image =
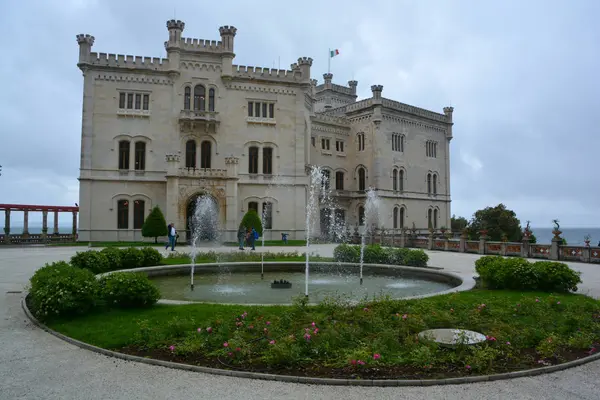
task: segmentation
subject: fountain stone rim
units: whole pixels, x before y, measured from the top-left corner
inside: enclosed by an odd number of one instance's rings
[[[433,275],[447,279],[450,282],[454,282],[456,286],[439,292],[403,297],[402,300],[408,300],[425,298],[463,291],[472,290],[475,285],[475,280],[466,276],[461,276],[451,272],[445,271],[438,267],[415,267],[399,265],[381,264],[369,264],[363,264],[364,267],[375,268],[383,268],[422,274],[427,275]],[[166,272],[179,269],[188,274],[192,266],[191,264],[162,265],[111,271],[96,275],[98,278],[120,272],[130,272],[145,273],[148,277],[170,275]],[[194,301],[184,300],[160,299],[158,303],[165,304],[179,305],[190,304],[217,304],[240,305],[250,305],[246,303]],[[261,261],[230,262],[206,263],[196,264],[196,266],[211,267],[260,266]],[[293,265],[304,266],[306,261],[266,261],[263,265]],[[322,265],[359,266],[359,263],[317,261],[309,263],[312,265]],[[262,304],[258,303],[252,305],[271,306],[275,304]],[[276,306],[292,306],[292,304],[282,303]],[[317,303],[308,303],[312,305]]]

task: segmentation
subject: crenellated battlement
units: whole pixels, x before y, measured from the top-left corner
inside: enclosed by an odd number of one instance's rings
[[[300,70],[291,70],[277,69],[262,67],[233,65],[233,76],[238,78],[261,79],[275,80],[289,82],[298,82],[302,79],[302,74]]]
[[[146,57],[130,55],[114,54],[101,53],[91,52],[88,64],[90,65],[102,67],[122,68],[131,69],[142,69],[163,71],[167,71],[169,66],[169,60],[158,57]]]
[[[193,38],[182,38],[181,47],[182,50],[191,51],[211,52],[215,53],[219,53],[223,51],[222,41],[213,40],[209,40]]]
[[[166,26],[168,30],[175,29],[177,29],[183,31],[185,27],[185,23],[183,21],[179,20],[172,19],[167,21]]]
[[[93,36],[89,34],[79,34],[75,36],[78,43],[79,44],[88,44],[89,46],[93,46],[95,40],[94,36]]]

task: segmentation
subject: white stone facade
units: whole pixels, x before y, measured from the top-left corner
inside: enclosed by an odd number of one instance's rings
[[[184,22],[172,20],[168,22],[167,59],[117,55],[90,52],[95,40],[91,35],[77,35],[80,50],[78,65],[84,76],[80,186],[79,241],[141,240],[141,223],[155,205],[159,205],[169,222],[174,222],[185,240],[190,204],[200,194],[210,194],[217,203],[226,240],[234,240],[241,218],[250,207],[262,212],[263,204],[270,204],[270,227],[265,235],[267,239],[281,239],[280,233],[290,233],[290,239],[305,237],[305,212],[309,181],[306,166],[319,165],[330,171],[330,183],[336,207],[343,211],[345,223],[352,226],[358,223],[367,187],[375,187],[382,199],[381,222],[385,229],[414,226],[421,228],[450,226],[449,143],[452,137],[452,107],[440,114],[381,98],[382,86],[372,85],[373,97],[356,102],[357,81],[350,81],[348,87],[332,84],[332,74],[324,74],[324,85],[310,79],[312,58],[302,57],[288,71],[233,65],[236,27],[220,27],[220,41],[183,38]]]

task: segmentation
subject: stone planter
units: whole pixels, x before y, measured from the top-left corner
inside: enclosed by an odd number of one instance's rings
[[[288,281],[282,280],[278,281],[275,281],[271,283],[271,288],[274,289],[289,289],[292,287],[292,283]]]

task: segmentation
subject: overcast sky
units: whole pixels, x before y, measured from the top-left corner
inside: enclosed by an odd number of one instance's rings
[[[502,202],[515,211],[522,222],[532,220],[532,226],[549,226],[555,217],[569,227],[600,227],[600,178],[596,168],[600,149],[600,134],[596,118],[600,110],[600,28],[594,26],[600,13],[600,1],[483,1],[369,0],[280,2],[226,1],[40,0],[6,1],[0,7],[0,24],[4,29],[0,36],[2,89],[0,96],[0,203],[71,205],[78,201],[78,174],[80,151],[82,76],[76,65],[79,52],[74,35],[87,32],[97,38],[93,50],[100,52],[165,57],[163,42],[167,39],[166,20],[175,16],[187,23],[183,36],[219,40],[218,26],[231,25],[238,27],[235,64],[260,66],[288,68],[300,55],[314,58],[313,77],[321,80],[327,69],[327,48],[338,48],[341,54],[332,60],[333,81],[343,84],[352,78],[358,80],[359,97],[370,97],[370,84],[383,84],[385,97],[440,112],[444,106],[454,105],[454,138],[451,143],[451,176],[452,213],[470,218],[475,210]]]

